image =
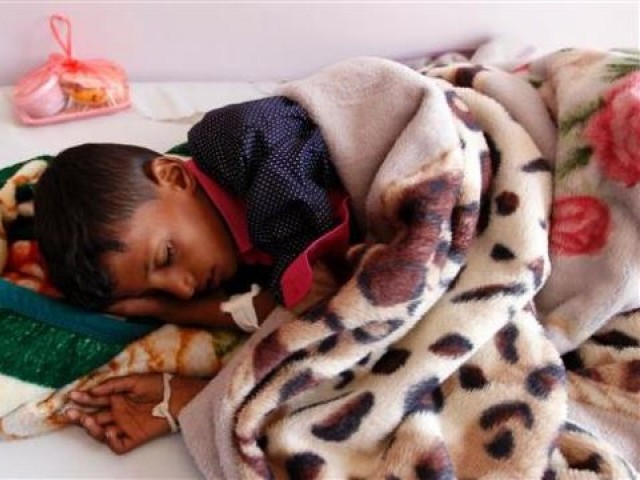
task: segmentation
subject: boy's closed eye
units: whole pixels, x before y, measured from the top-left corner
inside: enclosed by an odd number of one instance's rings
[[[167,267],[173,264],[174,258],[175,260],[176,250],[175,246],[171,240],[167,240],[164,244],[162,251],[162,256],[160,262],[158,263],[158,267],[161,268]]]

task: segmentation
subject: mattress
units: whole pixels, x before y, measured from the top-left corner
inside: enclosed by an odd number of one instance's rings
[[[44,153],[53,154],[71,145],[88,142],[112,142],[138,144],[161,152],[185,141],[188,128],[208,110],[228,104],[260,98],[271,93],[276,84],[270,83],[221,82],[203,83],[138,83],[132,85],[132,109],[117,114],[78,121],[38,127],[23,127],[13,119],[10,101],[11,87],[0,87],[0,143],[2,150],[0,157],[0,168]],[[94,440],[77,427],[69,427],[43,436],[0,444],[0,478],[169,478],[174,479],[201,478],[184,445],[180,435],[171,435],[152,442],[124,456],[116,456],[108,448]]]

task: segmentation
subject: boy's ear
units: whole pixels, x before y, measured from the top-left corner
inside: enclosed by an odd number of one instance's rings
[[[191,171],[189,171],[181,160],[164,156],[160,156],[151,160],[150,171],[154,181],[161,187],[167,187],[175,189],[185,190],[192,192],[196,190],[197,183]]]

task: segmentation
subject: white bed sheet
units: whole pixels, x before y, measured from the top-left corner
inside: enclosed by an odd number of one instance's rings
[[[238,83],[141,83],[132,85],[133,106],[130,110],[113,115],[72,122],[39,127],[26,127],[16,123],[11,112],[9,87],[0,87],[0,168],[43,153],[54,154],[66,147],[83,142],[114,142],[139,144],[162,152],[177,144],[185,141],[187,132],[193,122],[204,112],[223,105],[262,97],[273,91],[274,83]],[[0,443],[0,478],[102,478],[135,479],[151,478],[174,479],[200,478],[200,474],[188,454],[180,435],[173,435],[155,441],[123,456],[117,456],[75,426],[31,439]]]

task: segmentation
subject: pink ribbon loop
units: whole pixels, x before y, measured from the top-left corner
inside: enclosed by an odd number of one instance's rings
[[[66,55],[68,59],[72,59],[72,46],[71,27],[71,23],[67,17],[59,14],[50,15],[49,23],[52,33],[56,41]],[[66,41],[62,38],[61,28],[65,27]]]

